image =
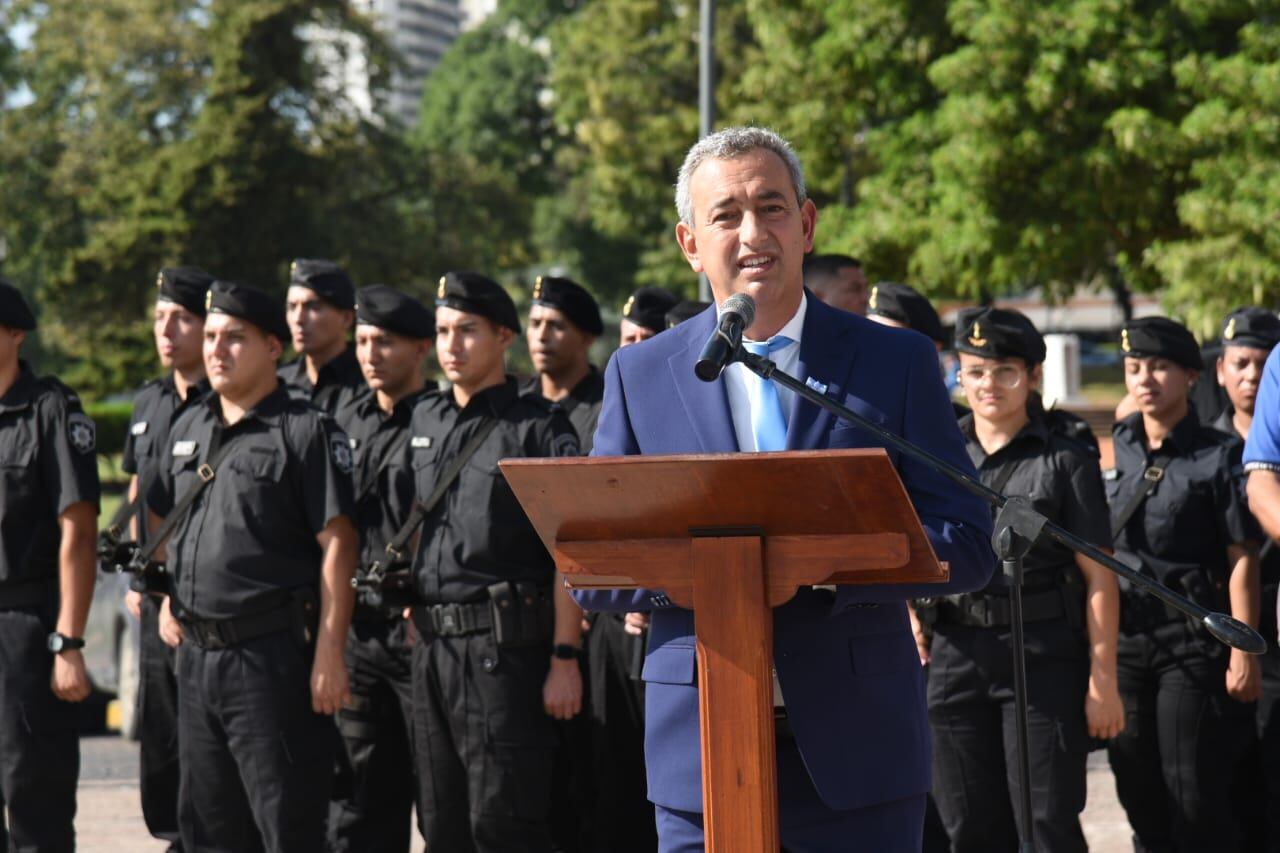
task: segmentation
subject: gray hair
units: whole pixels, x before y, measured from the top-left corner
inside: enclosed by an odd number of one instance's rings
[[[803,204],[807,199],[803,170],[798,157],[788,141],[770,129],[749,126],[727,128],[706,136],[690,148],[679,171],[675,195],[675,202],[679,217],[685,224],[693,225],[694,213],[689,187],[692,176],[699,166],[708,159],[721,160],[733,159],[758,149],[770,150],[783,161],[790,175],[798,204]]]

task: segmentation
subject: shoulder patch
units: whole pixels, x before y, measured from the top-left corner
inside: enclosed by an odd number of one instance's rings
[[[552,456],[559,457],[573,457],[581,455],[579,442],[576,436],[570,433],[563,433],[556,436],[552,445]]]
[[[175,457],[188,457],[194,455],[198,447],[197,441],[191,440],[179,440],[174,443],[172,449],[172,455]]]
[[[353,458],[350,440],[345,434],[335,431],[330,437],[330,450],[335,465],[343,474],[350,474],[353,467]]]
[[[145,434],[148,428],[148,421],[138,421],[131,426],[130,431],[132,435],[137,436]]]
[[[96,429],[93,421],[86,415],[77,411],[68,416],[68,437],[73,448],[80,453],[88,453],[94,451],[96,440]]]

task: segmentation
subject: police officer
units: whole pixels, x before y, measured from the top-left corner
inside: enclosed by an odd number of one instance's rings
[[[351,451],[348,440],[331,419],[305,401],[292,400],[275,373],[288,329],[279,303],[262,291],[218,280],[209,289],[203,352],[212,392],[177,418],[168,434],[168,460],[149,495],[153,526],[171,515],[152,536],[166,547],[173,592],[161,609],[161,636],[178,647],[180,790],[179,820],[183,845],[186,850],[316,851],[323,848],[336,741],[331,716],[350,697],[343,654],[353,599],[351,584],[358,538],[352,523]]]
[[[603,378],[596,366],[590,362],[590,348],[603,332],[603,323],[598,304],[588,291],[572,279],[539,275],[533,288],[527,331],[529,351],[537,374],[521,386],[522,393],[535,393],[556,404],[569,418],[577,433],[582,453],[589,453],[604,390]]]
[[[95,578],[95,539],[99,494],[93,422],[84,414],[77,396],[54,378],[36,376],[18,354],[24,339],[37,323],[17,287],[0,278],[0,698],[0,847],[11,850],[72,851],[75,846],[74,818],[79,765],[75,705],[91,693],[81,649]]]
[[[1056,543],[1041,541],[1026,555],[1023,599],[1029,694],[1028,745],[1032,779],[1032,821],[1038,851],[1086,851],[1079,818],[1086,796],[1086,762],[1089,736],[1109,738],[1119,731],[1124,719],[1114,671],[1119,594],[1114,576],[1101,566]],[[942,599],[938,604],[930,654],[929,707],[935,745],[934,796],[955,852],[1015,849],[1019,832],[1016,804],[1020,801],[1012,670],[1009,587],[999,572],[984,591]],[[962,386],[973,411],[960,421],[969,454],[985,486],[1029,499],[1037,511],[1079,536],[1106,548],[1110,538],[1103,486],[1095,457],[1088,449],[1048,429],[1034,387],[1039,381],[1046,348],[1041,334],[1023,314],[985,306],[960,312],[954,345],[960,354]]]
[[[883,325],[911,329],[921,333],[932,340],[939,351],[947,344],[947,337],[939,316],[930,301],[910,286],[894,282],[882,281],[873,286],[868,297],[866,317]]]
[[[660,287],[642,287],[633,292],[624,304],[620,324],[620,345],[625,346],[651,337],[668,328],[665,315],[681,302],[675,295]]]
[[[1253,543],[1258,534],[1243,499],[1238,478],[1241,447],[1239,439],[1201,425],[1186,396],[1201,367],[1200,352],[1188,329],[1165,317],[1146,317],[1124,324],[1120,338],[1127,390],[1140,409],[1114,426],[1115,470],[1105,473],[1117,557],[1211,609],[1225,610],[1250,625],[1257,625],[1259,590]],[[1119,688],[1126,708],[1125,730],[1108,745],[1119,797],[1134,830],[1135,850],[1230,851],[1242,849],[1230,794],[1231,775],[1252,735],[1253,704],[1259,693],[1258,659],[1226,647],[1154,597],[1127,592],[1122,597],[1118,663]]]
[[[206,293],[214,278],[197,267],[162,268],[157,279],[157,294],[153,314],[153,337],[161,364],[169,373],[144,385],[138,393],[125,442],[122,468],[131,475],[129,498],[141,511],[136,513],[139,541],[145,542],[146,514],[144,497],[158,473],[157,467],[168,460],[163,437],[176,416],[201,399],[208,390],[202,353]],[[176,683],[173,651],[161,641],[158,630],[160,603],[166,588],[149,595],[142,578],[135,577],[125,601],[129,609],[140,621],[140,686],[138,696],[138,729],[140,744],[140,795],[144,819],[151,834],[170,843],[170,849],[180,849],[177,810],[179,780]]]
[[[1280,801],[1280,690],[1280,653],[1274,640],[1276,633],[1277,586],[1280,582],[1280,552],[1269,539],[1261,549],[1260,560],[1261,598],[1259,632],[1270,640],[1267,653],[1259,658],[1262,684],[1257,710],[1259,749],[1250,751],[1246,759],[1247,770],[1238,795],[1251,809],[1250,819],[1257,821],[1266,840],[1256,840],[1255,846],[1280,852],[1280,813],[1272,805]],[[1217,385],[1225,391],[1229,404],[1212,424],[1221,431],[1245,439],[1252,423],[1266,360],[1280,338],[1280,318],[1265,309],[1250,306],[1236,309],[1223,320],[1221,353],[1216,362]]]
[[[711,307],[713,303],[693,300],[682,300],[665,314],[666,328],[672,328],[694,317]]]
[[[410,738],[412,727],[411,635],[403,615],[404,602],[396,606],[389,583],[366,588],[359,594],[345,651],[353,700],[337,714],[337,722],[344,741],[344,759],[330,812],[330,851],[406,851],[409,845],[410,815],[414,798],[413,755]],[[414,480],[408,452],[410,416],[416,403],[437,391],[426,386],[421,369],[435,335],[434,312],[415,299],[383,284],[362,288],[357,295],[356,355],[371,393],[339,412],[336,420],[349,437],[354,455],[357,524],[360,534],[359,577],[368,582],[369,572],[388,565],[386,548],[409,515],[414,501]]]
[[[449,393],[421,401],[413,412],[410,446],[419,500],[427,509],[414,562],[416,585],[423,603],[412,612],[420,639],[414,650],[415,747],[421,792],[417,810],[428,849],[444,851],[550,851],[548,816],[554,719],[571,719],[580,709],[582,688],[579,667],[581,613],[556,575],[554,564],[496,465],[506,457],[579,455],[578,438],[566,417],[535,396],[519,396],[516,380],[505,373],[505,353],[521,329],[513,301],[496,282],[475,273],[449,273],[441,279],[436,301],[437,358],[452,387]]]
[[[332,415],[366,392],[363,376],[347,337],[355,318],[355,287],[345,270],[329,260],[297,259],[291,263],[286,305],[288,326],[298,358],[279,369],[279,376],[289,387],[289,394],[302,399],[308,399]]]
[[[810,254],[805,257],[803,265],[804,285],[825,303],[841,310],[866,316],[869,294],[868,280],[860,262],[856,259],[842,254]]]

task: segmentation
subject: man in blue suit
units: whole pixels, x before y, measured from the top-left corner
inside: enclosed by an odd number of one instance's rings
[[[907,616],[906,598],[981,589],[996,562],[990,548],[991,516],[985,504],[921,464],[889,451],[939,559],[950,562],[950,581],[940,585],[878,585],[804,589],[774,612],[780,826],[787,851],[919,851],[931,759],[922,674]],[[802,288],[802,261],[813,245],[817,211],[806,195],[800,162],[786,141],[766,129],[733,127],[705,138],[690,150],[678,177],[676,238],[694,271],[707,273],[718,306],[733,293],[748,293],[758,308],[746,338],[786,371],[961,468],[972,472],[939,372],[933,344],[917,332],[888,328],[824,305]],[[718,317],[711,308],[684,324],[613,355],[592,455],[671,454],[880,446],[873,436],[758,378],[739,363],[730,366],[714,384],[696,379],[693,366]],[[663,853],[703,849],[700,753],[693,611],[672,606],[659,589],[577,593],[578,602],[590,610],[653,610],[646,664],[646,764]]]

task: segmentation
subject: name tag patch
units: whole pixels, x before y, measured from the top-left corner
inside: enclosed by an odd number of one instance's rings
[[[198,442],[191,440],[181,440],[175,442],[172,449],[172,455],[176,457],[188,457],[194,455],[198,446]]]
[[[432,437],[428,436],[413,436],[409,445],[413,448],[430,448],[432,445]]]

